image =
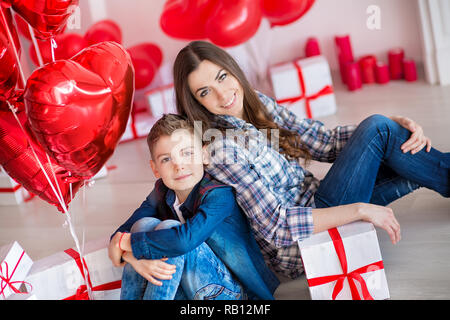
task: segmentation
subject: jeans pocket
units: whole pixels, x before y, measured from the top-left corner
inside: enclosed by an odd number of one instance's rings
[[[241,292],[235,292],[221,285],[217,284],[208,284],[197,291],[194,297],[194,300],[240,300],[241,296]]]

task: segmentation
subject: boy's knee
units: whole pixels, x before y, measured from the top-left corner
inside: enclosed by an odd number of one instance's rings
[[[161,220],[158,219],[153,217],[144,217],[135,222],[132,227],[130,231],[131,233],[152,231],[157,225],[161,223]]]
[[[181,225],[181,222],[174,220],[169,219],[161,222],[155,227],[155,230],[169,229],[173,227],[175,227]]]

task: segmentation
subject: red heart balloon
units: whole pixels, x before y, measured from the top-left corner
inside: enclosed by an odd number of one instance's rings
[[[0,83],[0,101],[4,101],[10,98],[14,93],[19,77],[18,65],[17,64],[14,52],[14,46],[17,50],[18,55],[20,58],[20,43],[16,31],[12,22],[12,17],[9,9],[5,9],[0,6]],[[8,31],[10,32],[14,43],[11,42],[8,36]]]
[[[161,65],[163,58],[163,54],[161,50],[158,45],[148,42],[144,42],[128,48],[127,50],[132,58],[149,60],[153,61],[155,65],[159,68]]]
[[[287,25],[299,19],[311,8],[315,1],[316,0],[262,0],[262,6],[263,14],[270,22],[272,27],[275,26]]]
[[[14,10],[34,28],[36,37],[42,39],[47,39],[61,32],[64,28],[68,18],[72,15],[78,5],[79,0],[8,0]]]
[[[260,1],[248,0],[228,0],[226,1],[220,1],[216,6],[207,21],[205,28],[207,37],[215,44],[224,47],[235,46],[244,42],[251,38],[257,31],[261,22],[262,16]]]
[[[97,173],[112,154],[121,136],[125,130],[130,113],[134,94],[134,72],[130,56],[123,47],[115,42],[103,42],[84,49],[69,60],[61,60],[50,63],[34,71],[28,80],[24,95],[25,106],[32,131],[45,150],[57,163],[71,172],[73,176],[88,179]]]
[[[72,195],[73,197],[84,182],[69,177],[69,172],[51,160],[50,164],[42,147],[37,143],[28,130],[25,112],[18,112],[17,115],[21,124],[27,132],[23,132],[13,115],[11,111],[0,111],[0,163],[8,174],[12,178],[26,189],[49,203],[57,206],[60,211],[64,211],[57,197],[52,189],[33,152],[33,149],[47,174],[51,180],[55,190],[58,190],[53,175],[54,171],[66,208],[71,199],[70,188],[70,184],[69,179],[72,183]]]
[[[162,30],[171,37],[188,40],[197,40],[206,38],[205,26],[211,12],[219,0],[168,0],[165,4],[160,19],[160,25]]]
[[[122,32],[120,26],[112,20],[101,20],[92,25],[86,32],[84,37],[87,42],[89,46],[90,45],[106,41],[114,41],[120,44],[122,43]]]

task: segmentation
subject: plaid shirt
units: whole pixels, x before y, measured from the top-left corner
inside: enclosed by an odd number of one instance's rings
[[[275,142],[269,141],[263,131],[241,119],[226,115],[217,115],[212,128],[227,128],[226,133],[219,140],[216,131],[215,140],[208,146],[212,162],[206,167],[206,171],[218,180],[235,188],[237,201],[248,217],[256,239],[266,260],[274,270],[292,278],[298,277],[303,271],[297,242],[310,236],[313,231],[312,210],[315,206],[313,197],[319,185],[319,180],[301,166],[298,160],[289,160],[276,150],[280,150]],[[309,119],[300,119],[294,114],[265,95],[258,93],[259,97],[277,124],[281,127],[299,132],[303,143],[309,151],[314,161],[333,162],[355,129],[355,126],[340,126],[328,131],[320,121]]]

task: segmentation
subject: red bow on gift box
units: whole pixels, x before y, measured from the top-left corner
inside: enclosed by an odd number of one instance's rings
[[[302,94],[296,97],[288,98],[277,100],[277,103],[281,104],[286,103],[294,103],[303,99],[305,99],[306,114],[308,118],[312,118],[312,113],[310,105],[310,101],[318,98],[324,95],[332,94],[334,91],[332,86],[328,85],[323,88],[318,92],[312,95],[308,96],[306,94],[306,88],[304,79],[301,67],[294,61],[293,64],[297,71],[298,77],[300,83],[301,89]]]
[[[92,291],[99,291],[112,290],[121,288],[121,280],[111,282],[93,287],[90,278],[89,271],[86,264],[85,260],[81,261],[80,254],[73,249],[68,249],[64,251],[66,253],[74,259],[83,277],[84,281],[88,284]],[[86,284],[84,284],[79,286],[75,294],[62,300],[90,300]],[[86,277],[84,276],[86,271]]]
[[[28,282],[22,281],[11,281],[11,280],[25,253],[25,251],[22,251],[22,253],[14,268],[11,273],[10,275],[9,273],[9,269],[8,264],[5,260],[1,265],[0,263],[0,295],[3,295],[3,298],[6,298],[4,291],[8,285],[14,293],[18,293],[21,294],[25,293],[18,290],[13,284],[18,284],[19,287],[22,283],[30,286],[30,291],[32,287]],[[5,270],[3,270],[2,265],[2,264],[5,266]]]
[[[353,301],[354,300],[361,300],[355,281],[355,280],[359,282],[361,286],[362,295],[365,300],[373,300],[373,298],[370,294],[365,281],[361,275],[361,274],[385,268],[382,261],[380,261],[367,265],[348,273],[347,268],[347,262],[345,250],[342,239],[337,228],[328,229],[328,232],[332,240],[343,271],[342,274],[320,277],[308,279],[308,285],[311,287],[320,285],[335,281],[336,281],[332,295],[332,299],[335,300],[337,296],[341,291],[343,287],[344,281],[347,277],[349,283]]]

